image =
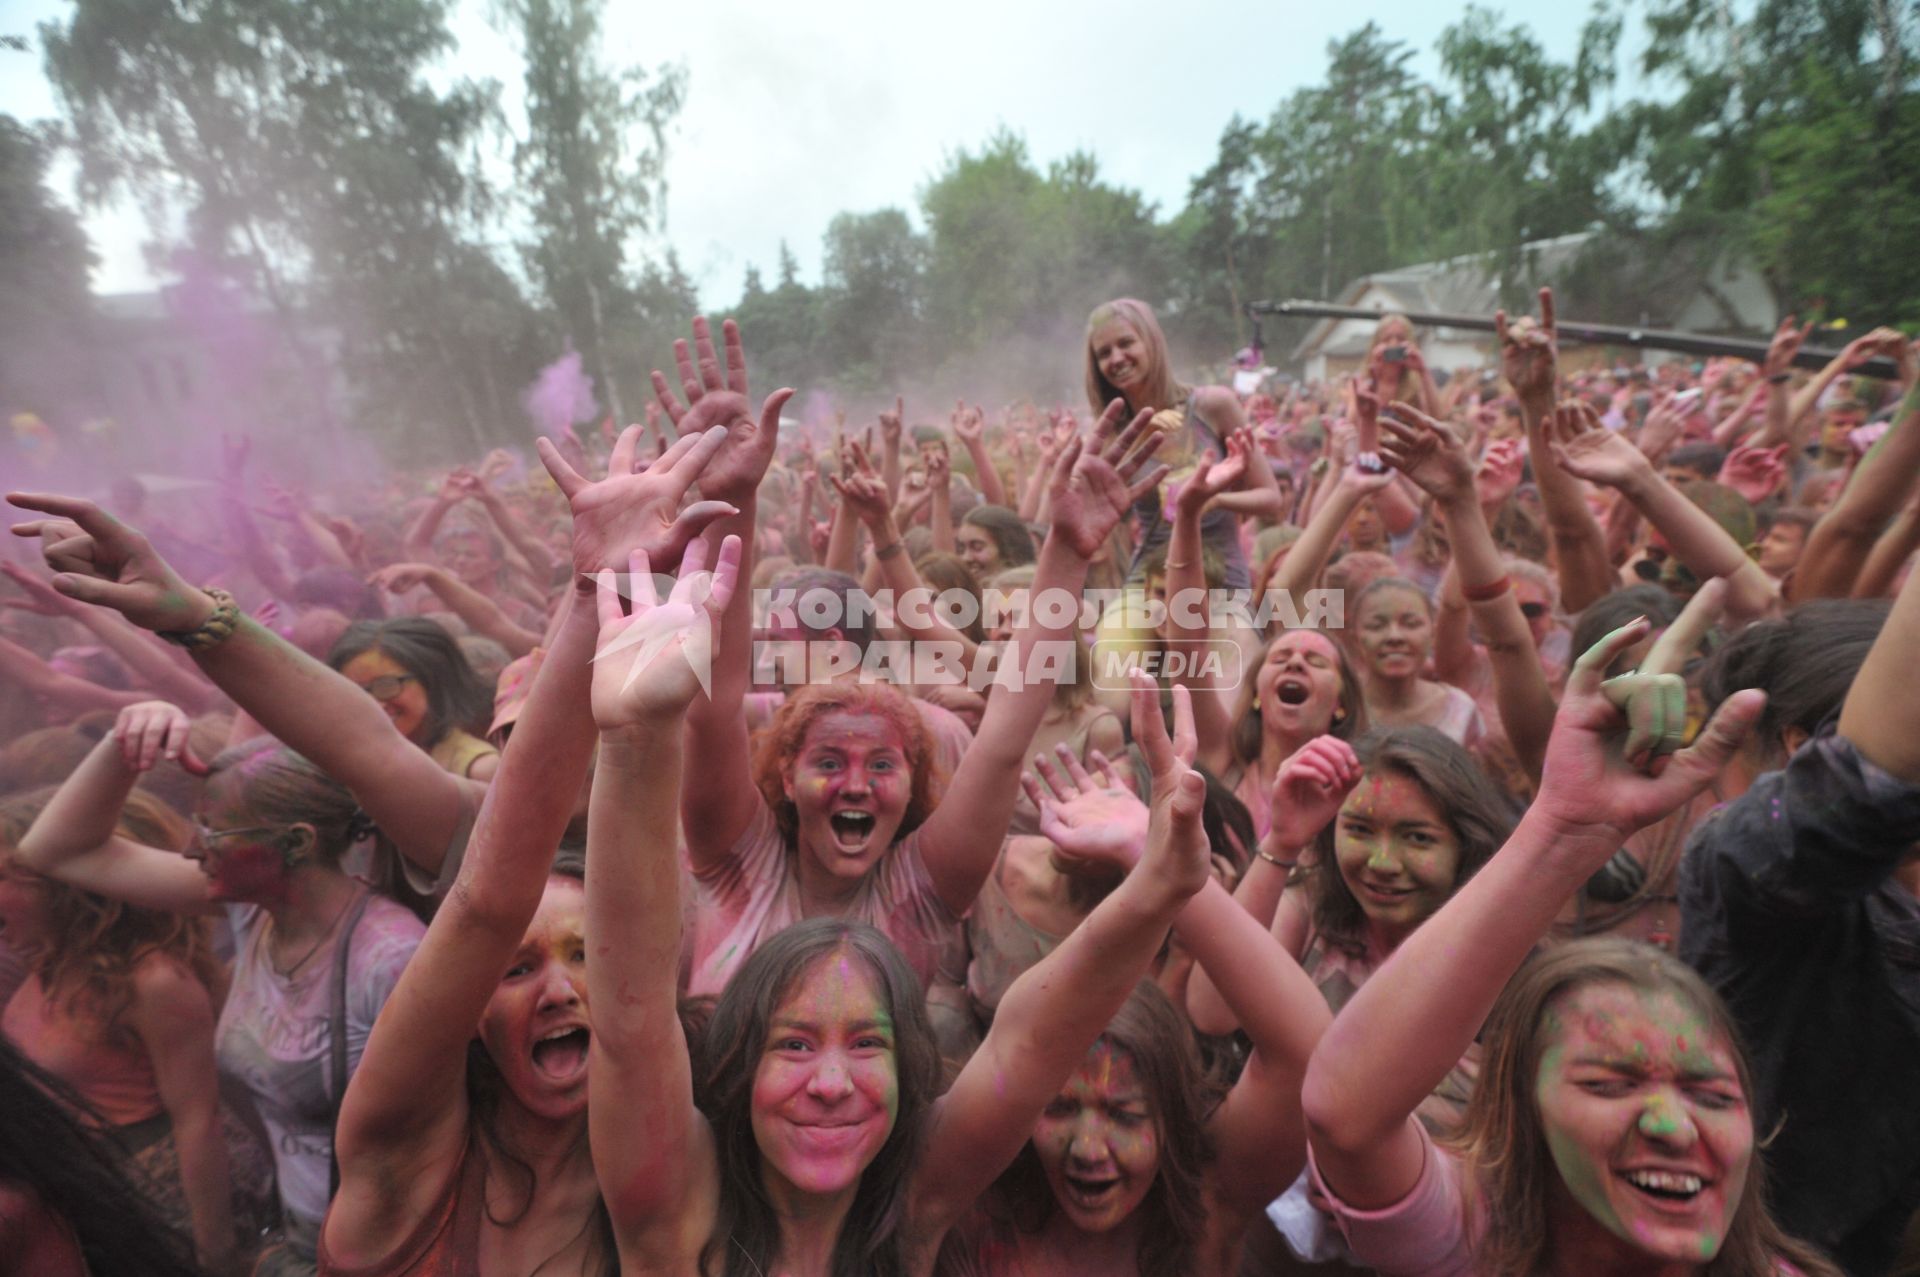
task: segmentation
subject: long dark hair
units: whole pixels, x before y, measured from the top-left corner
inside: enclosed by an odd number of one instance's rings
[[[379,651],[419,681],[428,698],[428,709],[419,729],[421,745],[433,747],[452,729],[485,720],[491,713],[491,698],[455,639],[438,623],[423,617],[406,617],[382,621],[357,621],[341,636],[328,654],[328,664],[337,671],[365,652]]]
[[[484,1206],[489,1222],[498,1227],[510,1227],[520,1221],[531,1208],[538,1184],[537,1173],[519,1150],[508,1143],[501,1133],[498,1116],[506,1088],[504,1078],[478,1036],[468,1043],[465,1076],[471,1126],[493,1155],[492,1163],[514,1179],[522,1195],[518,1209],[503,1218],[495,1217],[491,1200]],[[617,1242],[604,1199],[598,1202],[587,1226],[593,1232],[601,1277],[618,1277]],[[548,877],[566,879],[584,887],[585,859],[583,849],[562,845],[550,869]]]
[[[1510,834],[1517,817],[1512,802],[1467,750],[1433,727],[1405,726],[1372,730],[1353,745],[1366,775],[1386,773],[1404,778],[1421,788],[1438,808],[1459,845],[1459,859],[1453,889],[1457,892],[1494,854]],[[1339,869],[1335,846],[1337,817],[1322,830],[1317,841],[1319,861],[1307,874],[1314,928],[1327,939],[1357,944],[1364,933],[1365,913]]]
[[[1154,1183],[1138,1208],[1143,1222],[1136,1257],[1140,1277],[1181,1277],[1200,1244],[1206,1224],[1205,1175],[1215,1155],[1206,1124],[1223,1097],[1222,1089],[1209,1079],[1186,1020],[1153,981],[1141,981],[1089,1050],[1107,1047],[1126,1056],[1147,1095],[1160,1153]],[[1058,1206],[1030,1139],[991,1189],[984,1209],[993,1222],[1029,1234],[1041,1232]],[[964,1271],[970,1264],[961,1259],[951,1267]]]
[[[714,1230],[700,1256],[700,1269],[708,1277],[763,1277],[777,1265],[781,1228],[763,1184],[761,1154],[752,1126],[752,1090],[774,1013],[821,959],[843,951],[863,964],[874,980],[894,1027],[898,1115],[884,1145],[865,1170],[833,1250],[830,1271],[836,1277],[905,1277],[904,1233],[908,1187],[918,1155],[925,1116],[938,1091],[942,1069],[919,980],[891,940],[873,926],[818,917],[787,928],[756,950],[725,987],[703,1036],[696,1099],[712,1127],[718,1159],[719,1207]]]
[[[0,1035],[0,1162],[0,1184],[20,1184],[30,1188],[47,1210],[70,1226],[89,1272],[137,1277],[198,1277],[200,1271],[189,1261],[182,1238],[157,1219],[150,1204],[126,1181],[109,1149],[86,1131],[75,1115],[89,1112],[85,1101],[63,1083],[26,1059],[4,1035]]]
[[[1483,1067],[1460,1132],[1448,1142],[1460,1156],[1470,1184],[1488,1208],[1488,1227],[1474,1255],[1474,1271],[1494,1277],[1528,1277],[1549,1267],[1548,1196],[1558,1175],[1549,1150],[1537,1098],[1537,1078],[1548,1040],[1549,1010],[1557,998],[1589,986],[1611,984],[1672,994],[1729,1044],[1743,1094],[1754,1096],[1748,1061],[1733,1020],[1721,999],[1694,970],[1656,947],[1615,937],[1570,941],[1535,957],[1512,978],[1487,1018]],[[1771,1277],[1782,1270],[1782,1259],[1808,1277],[1839,1277],[1838,1271],[1808,1247],[1787,1237],[1767,1209],[1764,1160],[1755,1149],[1745,1186],[1717,1255],[1704,1266],[1707,1277]]]

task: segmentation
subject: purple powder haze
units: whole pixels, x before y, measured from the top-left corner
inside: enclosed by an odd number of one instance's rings
[[[537,433],[557,438],[573,435],[573,427],[577,423],[594,419],[598,414],[592,379],[583,372],[581,355],[577,352],[570,351],[543,369],[534,382],[522,394],[522,404]]]

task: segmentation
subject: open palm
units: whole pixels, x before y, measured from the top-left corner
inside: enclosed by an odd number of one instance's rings
[[[664,603],[657,596],[649,556],[637,551],[630,559],[628,578],[631,612],[623,612],[616,574],[606,569],[595,577],[600,630],[591,683],[591,701],[595,722],[602,731],[678,719],[697,695],[710,686],[712,657],[725,609],[737,585],[741,543],[737,536],[726,537],[713,573],[705,572],[708,542],[696,539],[687,549],[678,577]]]

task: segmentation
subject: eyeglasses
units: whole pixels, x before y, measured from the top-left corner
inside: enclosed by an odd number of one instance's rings
[[[1534,601],[1520,603],[1520,609],[1524,617],[1530,620],[1548,616],[1549,608],[1546,603]]]
[[[277,827],[265,826],[215,830],[195,821],[192,826],[196,841],[204,846],[216,846],[221,840],[245,835],[278,833]]]
[[[363,685],[362,689],[378,701],[384,703],[392,700],[400,694],[408,684],[419,681],[415,676],[408,674],[380,676]]]

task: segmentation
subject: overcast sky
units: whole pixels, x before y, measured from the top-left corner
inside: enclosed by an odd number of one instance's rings
[[[1082,148],[1096,153],[1107,179],[1140,190],[1166,214],[1183,205],[1189,180],[1212,160],[1221,130],[1235,113],[1263,119],[1288,92],[1323,79],[1327,44],[1372,20],[1419,51],[1416,68],[1435,72],[1434,40],[1465,8],[1412,0],[1362,0],[1341,4],[1255,1],[1176,8],[1163,3],[981,0],[914,10],[893,0],[837,0],[807,5],[719,3],[660,5],[618,0],[608,6],[605,55],[625,65],[683,64],[689,75],[687,101],[671,136],[667,222],[654,243],[674,246],[709,307],[733,301],[749,262],[771,275],[782,238],[790,244],[808,281],[818,280],[821,233],[836,212],[900,207],[919,224],[918,192],[955,149],[975,149],[1001,126],[1023,134],[1041,164]],[[89,211],[85,222],[98,256],[95,291],[119,292],[153,287],[140,247],[151,236],[137,210],[116,207]],[[499,80],[510,116],[520,109],[519,61],[512,42],[488,24],[486,0],[461,0],[454,25],[461,44],[453,73]],[[0,51],[0,111],[31,121],[58,113],[35,39],[31,54]],[[1485,6],[1530,28],[1555,58],[1571,57],[1588,12],[1586,0],[1544,6],[1498,0]],[[71,10],[63,0],[0,0],[0,34],[33,35],[38,23]],[[62,167],[54,185],[71,204],[70,168]]]

